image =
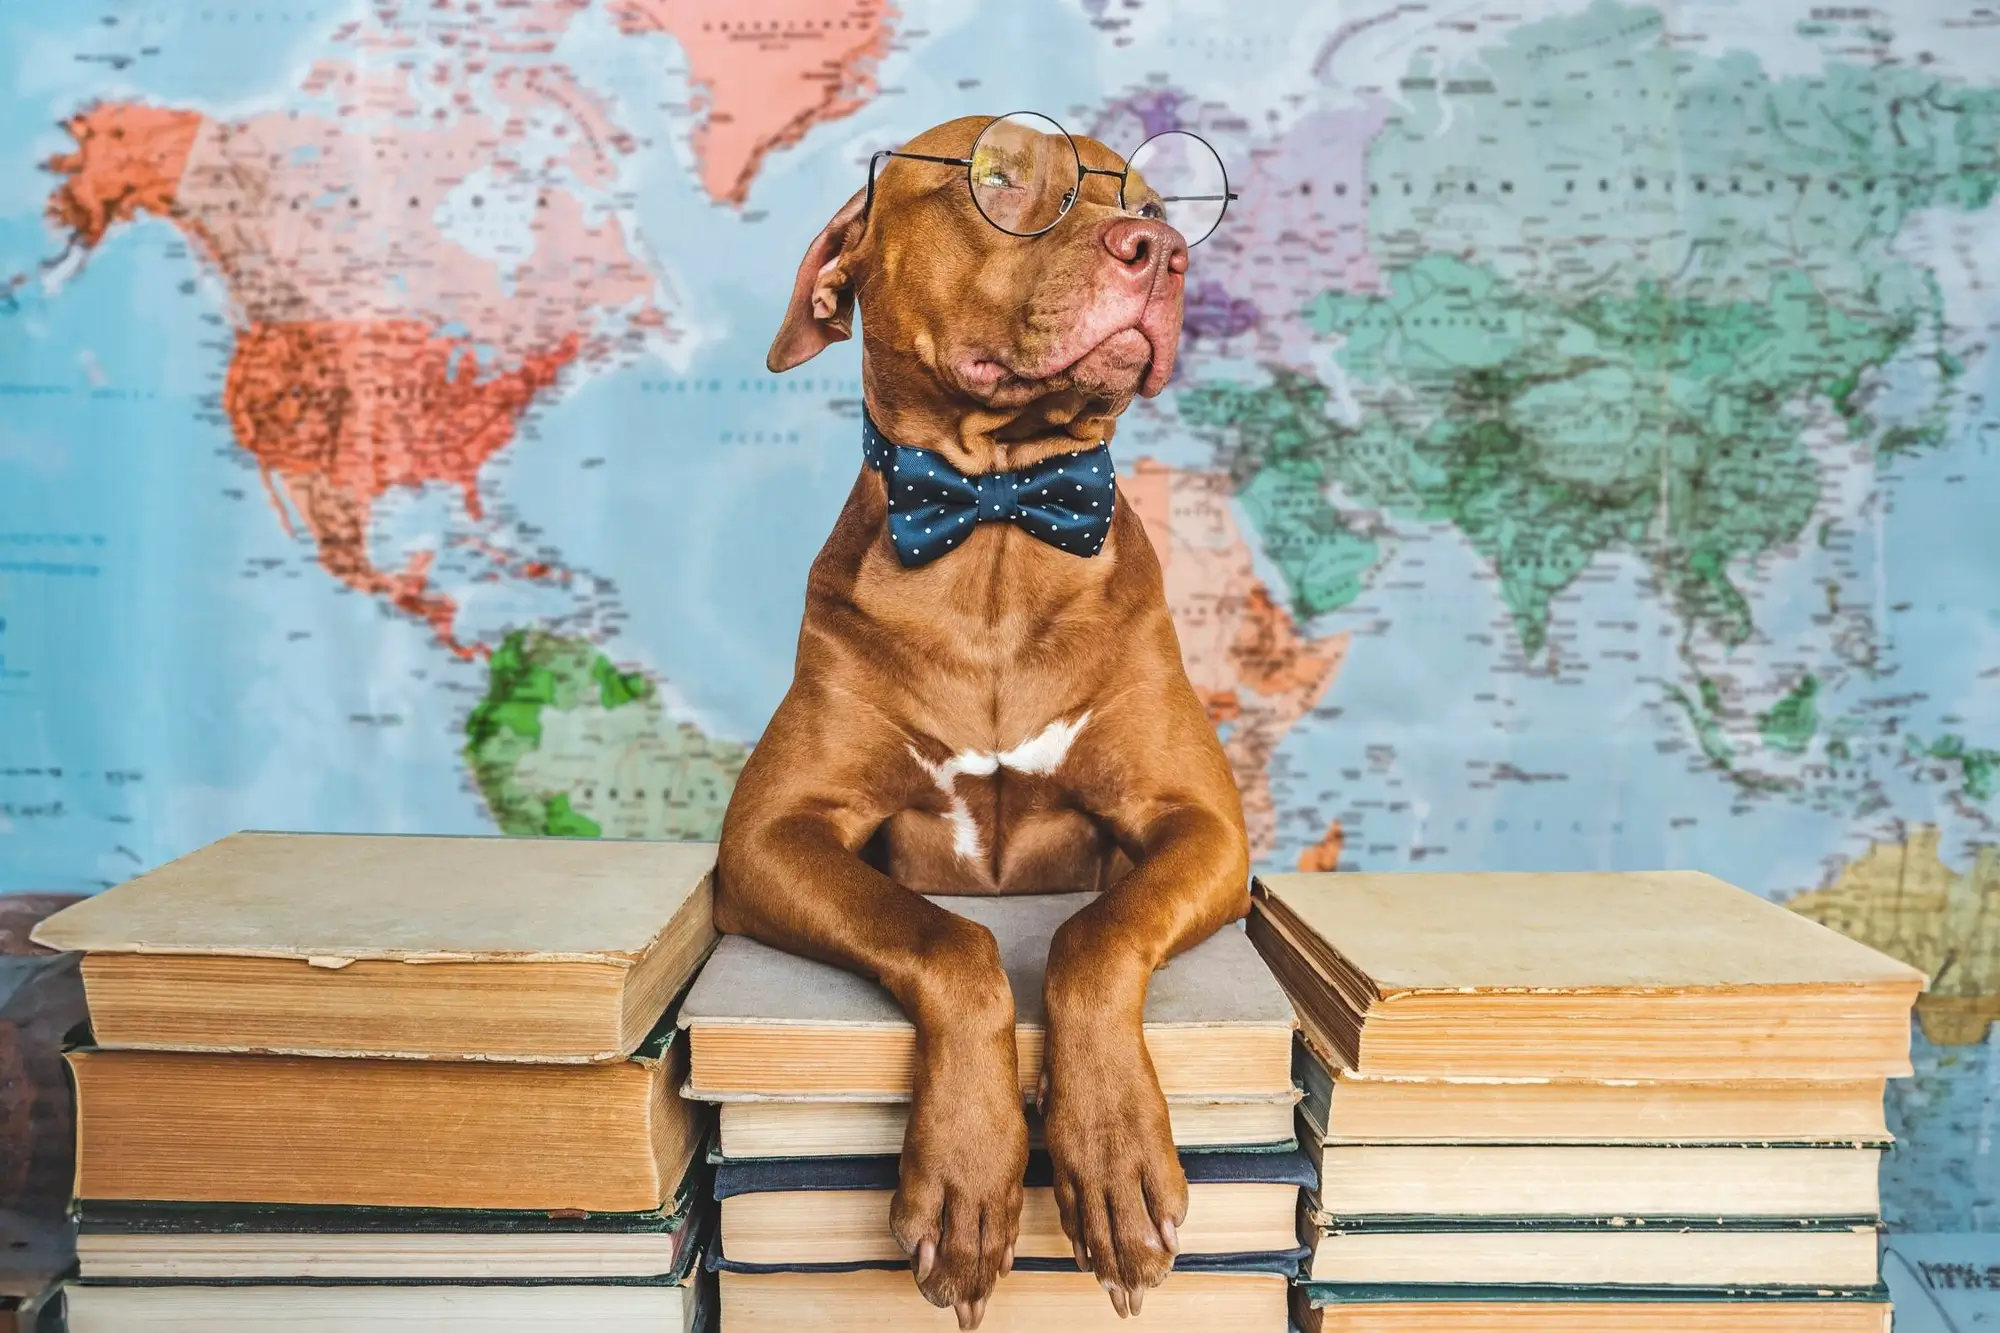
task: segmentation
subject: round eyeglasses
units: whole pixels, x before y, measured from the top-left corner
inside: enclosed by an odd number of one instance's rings
[[[1190,246],[1200,243],[1219,226],[1229,202],[1240,196],[1230,191],[1221,157],[1204,138],[1184,130],[1165,131],[1147,138],[1129,157],[1123,171],[1085,167],[1073,137],[1056,121],[1030,111],[995,118],[981,132],[965,159],[883,149],[871,155],[864,218],[871,209],[877,170],[883,159],[897,158],[964,167],[972,200],[984,219],[998,229],[1021,238],[1043,235],[1063,219],[1080,196],[1087,175],[1117,179],[1121,210],[1165,221],[1180,231]]]

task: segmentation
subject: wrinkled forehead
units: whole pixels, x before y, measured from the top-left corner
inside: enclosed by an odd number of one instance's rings
[[[1017,122],[996,123],[994,116],[973,116],[960,118],[935,126],[902,145],[903,151],[953,157],[970,157],[977,138],[990,126],[995,126],[991,142],[1022,151],[1033,150],[1036,140],[1044,138],[1060,140],[1060,136],[1040,134],[1027,125]],[[1125,159],[1095,139],[1078,136],[1072,139],[1083,165],[1101,170],[1124,171]]]

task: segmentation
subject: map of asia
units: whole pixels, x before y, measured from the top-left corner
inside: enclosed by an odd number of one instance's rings
[[[1179,126],[1216,143],[1242,197],[1194,259],[1182,363],[1166,393],[1131,410],[1116,439],[1123,491],[1159,549],[1188,667],[1234,762],[1263,867],[1541,869],[1689,866],[1710,870],[1927,969],[1912,1078],[1891,1085],[1890,1273],[1905,1328],[2000,1327],[2000,473],[2000,8],[1950,0],[1839,8],[1779,0],[1240,3],[1228,0],[228,0],[18,0],[0,8],[0,834],[0,889],[78,891],[114,883],[239,827],[707,838],[789,675],[806,570],[860,465],[857,345],[775,378],[762,363],[805,243],[862,181],[868,155],[955,115],[1035,109],[1119,148]]]

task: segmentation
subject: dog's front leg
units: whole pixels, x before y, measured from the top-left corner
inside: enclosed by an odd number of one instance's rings
[[[934,1305],[954,1307],[961,1329],[977,1328],[996,1282],[1012,1266],[1027,1155],[1027,1135],[1017,1068],[1014,1004],[992,932],[903,888],[858,858],[855,847],[866,836],[861,819],[844,818],[817,795],[796,801],[763,800],[804,770],[749,772],[724,830],[716,877],[716,920],[721,928],[873,978],[892,994],[917,1029],[913,1100],[892,1209],[892,1230],[911,1259],[919,1289]]]
[[[1177,1228],[1187,1217],[1188,1189],[1173,1143],[1165,1101],[1143,1039],[1143,1012],[1148,981],[1157,967],[1247,911],[1248,847],[1233,802],[1222,809],[1187,804],[1155,812],[1144,830],[1136,869],[1059,929],[1051,945],[1045,985],[1048,1030],[1045,1069],[1045,1127],[1060,1215],[1080,1267],[1095,1273],[1121,1315],[1139,1313],[1147,1290],[1165,1280],[1179,1246]]]

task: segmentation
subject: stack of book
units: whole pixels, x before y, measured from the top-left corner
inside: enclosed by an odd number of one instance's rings
[[[1909,1073],[1909,1015],[1924,976],[1866,947],[1707,875],[1659,874],[1270,875],[1258,881],[1249,930],[1301,1013],[1301,1132],[1320,1162],[1321,1182],[1302,1219],[1317,1240],[1294,1306],[1307,1333],[1441,1333],[1502,1327],[1515,1333],[1590,1333],[1611,1328],[1659,1333],[1886,1333],[1890,1310],[1878,1277],[1878,1167],[1888,1137],[1883,1114],[1884,1078]]]
[[[28,956],[27,930],[34,922],[21,923],[19,917],[54,896],[23,895],[0,905],[0,1333],[26,1333],[55,1323],[47,1306],[57,1281],[74,1263],[73,1238],[68,1216],[74,1161],[73,1112],[62,1052],[66,1037],[84,1023],[83,994],[77,959],[72,955]]]
[[[865,980],[739,938],[724,939],[680,1010],[691,1048],[690,1096],[721,1103],[715,1191],[720,1201],[719,1239],[710,1260],[720,1271],[720,1305],[728,1332],[954,1327],[951,1312],[930,1307],[917,1290],[888,1224],[913,1074],[915,1034],[887,994]],[[1144,1029],[1189,1182],[1190,1204],[1175,1272],[1145,1299],[1144,1318],[1166,1328],[1283,1329],[1289,1278],[1303,1256],[1296,1229],[1300,1190],[1311,1174],[1295,1142],[1291,1006],[1241,931],[1231,927],[1173,961],[1151,980]],[[996,1288],[982,1328],[1002,1333],[1115,1327],[1119,1319],[1096,1278],[1078,1271],[1060,1224],[1031,1115],[1031,1152],[1014,1269]],[[994,931],[1013,987],[1024,1102],[1041,1070],[1043,965],[1054,930],[1088,895],[936,900]]]
[[[52,916],[35,931],[38,942],[80,952],[91,1037],[67,1055],[77,1094],[78,1277],[65,1291],[71,1333],[404,1327],[457,1331],[692,1328],[703,1311],[698,1264],[708,1216],[702,1146],[712,1117],[678,1095],[686,1055],[670,1007],[712,946],[708,845],[241,834]]]

